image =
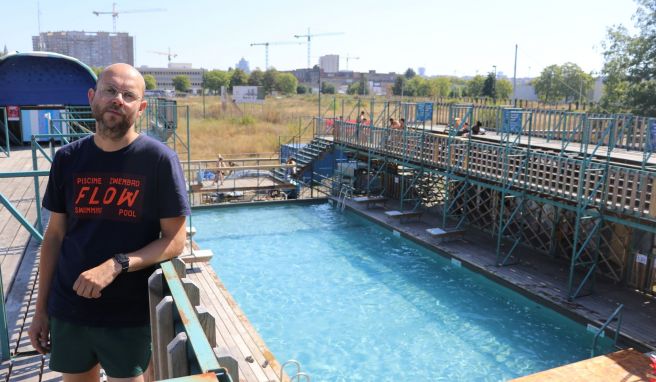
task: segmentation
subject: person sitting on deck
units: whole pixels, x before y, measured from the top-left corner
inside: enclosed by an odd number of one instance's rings
[[[400,124],[399,122],[400,127],[398,128],[402,129],[405,129],[406,125],[405,127],[405,120],[404,118],[400,118]]]
[[[467,135],[469,132],[469,124],[466,122],[465,122],[462,127],[462,129],[457,132],[456,135],[459,136]]]
[[[482,124],[481,121],[477,121],[475,125],[472,128],[472,134],[475,135],[481,135],[485,134],[485,129],[482,128]]]
[[[296,168],[296,162],[293,157],[290,156],[287,160],[286,163],[288,167],[286,169],[286,178],[289,179],[296,176],[297,169]]]

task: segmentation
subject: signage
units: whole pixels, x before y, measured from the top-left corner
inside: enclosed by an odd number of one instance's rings
[[[522,129],[522,114],[520,110],[514,109],[504,109],[503,114],[503,119],[502,132],[509,133],[520,134]]]
[[[237,103],[262,103],[265,98],[264,91],[263,87],[257,86],[233,86],[233,101]]]
[[[8,106],[6,107],[7,113],[7,120],[10,121],[19,121],[20,119],[20,108],[17,106]]]
[[[415,119],[417,122],[426,121],[431,121],[432,119],[433,108],[433,104],[429,102],[425,102],[427,103],[417,103],[416,106],[416,114]]]

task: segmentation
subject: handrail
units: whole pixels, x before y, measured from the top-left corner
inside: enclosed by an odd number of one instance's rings
[[[160,264],[160,268],[151,275],[148,282],[153,340],[153,365],[156,378],[160,380],[177,381],[182,377],[192,380],[208,380],[226,382],[233,382],[233,378],[226,368],[220,364],[208,337],[210,335],[214,336],[215,329],[214,318],[199,306],[199,288],[185,277],[185,265],[177,258]],[[202,311],[205,325],[199,319]],[[232,370],[235,376],[238,370]]]
[[[595,353],[598,339],[600,336],[613,320],[617,319],[618,323],[615,329],[613,345],[616,346],[617,340],[621,329],[622,319],[622,310],[624,306],[623,304],[620,304],[601,327],[597,330],[594,336],[591,349],[591,357],[595,357]]]

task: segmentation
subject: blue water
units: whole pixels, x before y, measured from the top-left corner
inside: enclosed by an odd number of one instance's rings
[[[589,354],[592,337],[583,326],[471,271],[453,267],[449,261],[405,239],[396,237],[389,231],[349,212],[341,213],[326,204],[311,205],[283,205],[227,208],[194,212],[193,224],[199,230],[195,237],[200,247],[214,250],[212,266],[279,361],[298,359],[314,381],[502,381],[586,358]]]

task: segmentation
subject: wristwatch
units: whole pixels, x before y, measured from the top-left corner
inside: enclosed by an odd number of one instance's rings
[[[125,273],[128,271],[129,267],[129,258],[126,254],[122,253],[119,253],[114,256],[114,258],[121,267],[121,273]]]

